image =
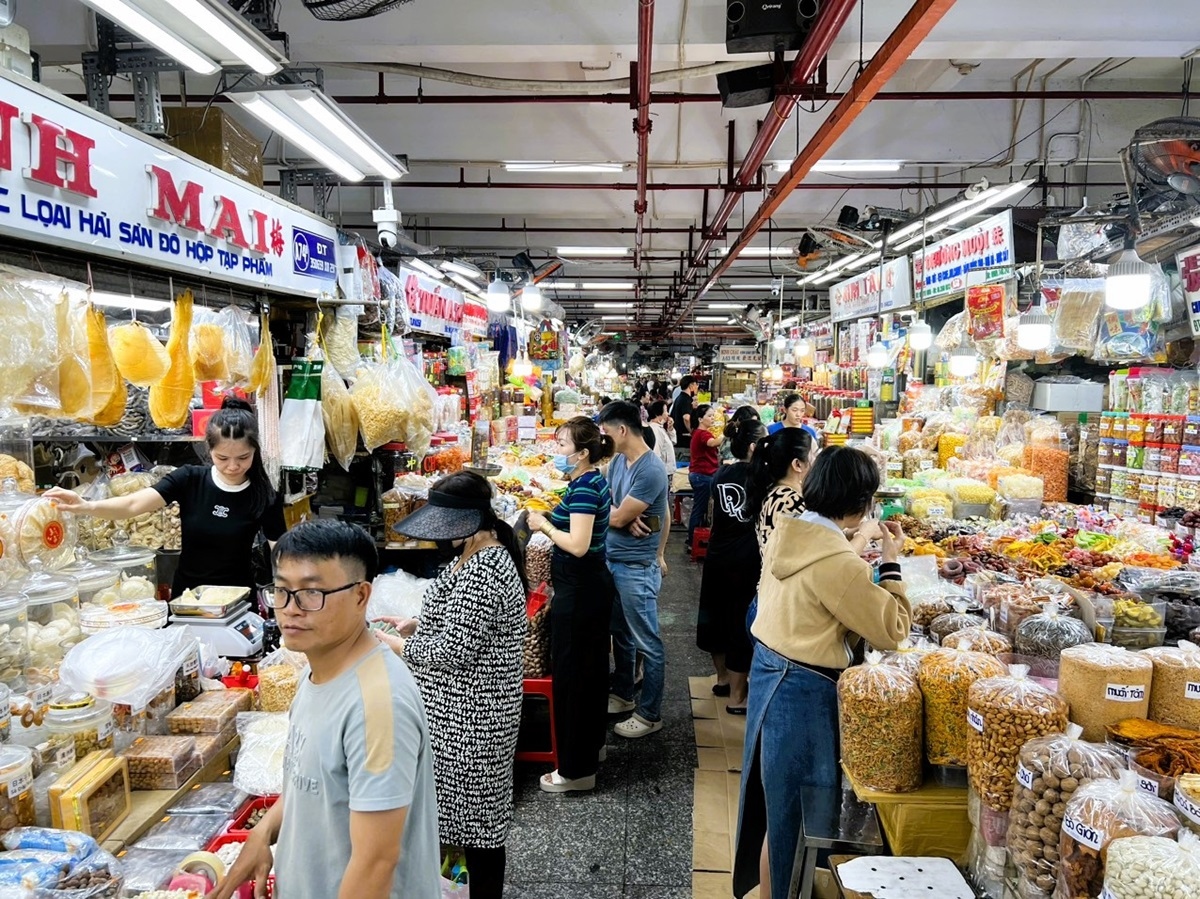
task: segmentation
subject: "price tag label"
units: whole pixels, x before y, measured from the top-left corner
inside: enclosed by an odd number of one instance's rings
[[[1196,700],[1200,701],[1200,682],[1187,682],[1185,686],[1185,699],[1192,700]]]
[[[1070,815],[1066,815],[1063,820],[1062,830],[1077,842],[1099,852],[1107,841],[1105,833]]]
[[[43,685],[33,689],[30,693],[30,699],[32,704],[35,709],[40,709],[49,705],[53,692],[52,685]]]
[[[1193,801],[1176,786],[1174,797],[1174,804],[1184,815],[1194,823],[1200,824],[1200,805]]]
[[[60,768],[70,766],[74,764],[76,760],[76,754],[74,742],[73,740],[57,749],[55,753],[55,766]]]
[[[1028,768],[1023,763],[1019,763],[1017,771],[1017,778],[1020,785],[1028,790],[1032,790],[1035,779],[1034,772]]]
[[[1126,702],[1131,703],[1144,701],[1146,697],[1146,686],[1140,685],[1107,684],[1106,697],[1107,701]]]
[[[183,677],[192,677],[197,675],[200,669],[198,656],[192,655],[186,660],[181,667]]]
[[[942,518],[946,517],[946,510],[940,506],[932,506],[927,510],[926,517],[929,518]]]
[[[1137,781],[1137,789],[1142,792],[1157,798],[1159,794],[1159,783],[1154,779],[1144,775],[1139,775]]]
[[[111,718],[107,718],[98,725],[97,736],[97,741],[103,743],[110,739],[113,735],[114,731],[114,724]]]
[[[11,721],[11,709],[8,703],[0,703],[0,731],[6,731],[10,729]]]
[[[919,470],[931,470],[934,466],[934,460],[923,459],[925,460],[920,460],[919,465]]]
[[[984,720],[982,715],[973,709],[968,709],[967,717],[969,725],[979,733],[983,733],[984,729]]]
[[[16,799],[32,788],[33,780],[31,771],[19,775],[8,783],[8,794],[10,799]]]

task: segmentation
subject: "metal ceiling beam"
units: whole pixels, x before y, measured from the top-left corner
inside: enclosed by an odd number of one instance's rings
[[[633,182],[506,182],[484,181],[415,181],[405,180],[392,184],[397,189],[551,190],[556,191],[636,191],[639,186]],[[913,179],[906,181],[866,181],[810,182],[797,185],[795,190],[812,191],[846,191],[850,190],[905,191],[923,187],[944,190],[962,190],[974,185],[976,181],[957,182],[935,181],[931,179]],[[707,184],[700,182],[647,183],[646,188],[649,192],[662,192],[725,190],[738,195],[766,191],[766,184],[737,185]],[[1055,180],[1047,183],[1053,188],[1072,187],[1126,187],[1124,182],[1111,181],[1065,182]],[[342,184],[340,188],[368,188],[385,186],[381,180],[364,180],[350,184]],[[988,165],[970,165],[964,162],[964,166],[982,171],[989,169]],[[271,187],[280,185],[276,178],[263,181],[264,186]],[[713,237],[715,225],[710,223],[706,232]]]
[[[759,208],[748,220],[730,251],[710,271],[703,286],[692,296],[676,320],[681,322],[695,304],[733,263],[740,252],[766,224],[787,198],[811,171],[816,162],[823,158],[954,4],[954,0],[917,0],[850,88],[796,158],[788,172],[771,190]],[[664,327],[668,329],[673,322],[663,321]]]
[[[639,0],[638,11],[638,57],[631,74],[631,84],[635,86],[633,105],[637,112],[633,125],[637,140],[636,172],[637,182],[637,193],[634,203],[634,210],[636,218],[633,262],[635,269],[641,266],[646,214],[648,209],[647,195],[649,151],[648,141],[652,126],[650,118],[652,58],[654,15],[654,0]]]

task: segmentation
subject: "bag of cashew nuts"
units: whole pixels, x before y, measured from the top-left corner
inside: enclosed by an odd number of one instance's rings
[[[967,763],[969,780],[986,807],[997,812],[1007,812],[1012,804],[1019,752],[1029,740],[1049,734],[1061,733],[1069,723],[1067,702],[1028,678],[1029,666],[1013,665],[1008,676],[977,681],[970,688],[968,694],[968,734]]]
[[[1081,788],[1066,806],[1059,846],[1060,862],[1055,899],[1094,899],[1103,888],[1109,843],[1119,838],[1137,836],[1176,836],[1180,827],[1179,819],[1170,803],[1138,790],[1136,773],[1122,770],[1118,780],[1098,780]]]
[[[1177,842],[1161,837],[1128,837],[1114,840],[1108,848],[1108,859],[1102,895],[1106,899],[1193,899],[1200,888],[1200,839],[1189,831],[1181,831]]]
[[[980,679],[1004,676],[1008,669],[992,656],[962,648],[952,649],[942,648],[928,654],[922,659],[918,672],[918,680],[924,700],[926,752],[929,763],[936,765],[965,765],[967,757],[967,696],[972,684]]]
[[[837,684],[842,760],[847,770],[856,781],[873,790],[898,793],[914,790],[921,786],[923,762],[922,752],[923,700],[915,676],[883,663],[880,652],[868,652],[864,664],[845,669]]]
[[[1115,778],[1125,767],[1124,755],[1112,747],[1084,742],[1080,737],[1083,729],[1073,724],[1067,727],[1066,732],[1033,739],[1025,744],[1020,751],[1008,832],[1008,852],[1018,872],[1018,893],[1022,899],[1049,899],[1054,891],[1058,875],[1060,830],[1066,807],[1080,787],[1097,778]]]

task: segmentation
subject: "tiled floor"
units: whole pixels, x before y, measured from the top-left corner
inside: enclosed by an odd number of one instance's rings
[[[537,780],[548,766],[518,765],[516,819],[509,837],[506,899],[691,899],[693,895],[693,778],[698,760],[688,677],[710,673],[710,659],[695,647],[694,617],[700,581],[700,566],[685,560],[681,538],[672,539],[668,561],[670,568],[660,599],[660,619],[667,655],[663,731],[634,742],[610,734],[607,762],[602,765],[596,790],[589,794],[547,795],[538,790]]]

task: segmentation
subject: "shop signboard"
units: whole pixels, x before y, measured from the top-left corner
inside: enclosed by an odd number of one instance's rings
[[[830,288],[830,305],[833,321],[838,322],[888,312],[903,310],[912,305],[912,284],[909,275],[909,260],[906,256],[889,261],[881,266],[876,266]]]
[[[43,87],[0,71],[0,235],[127,261],[254,288],[314,296],[334,289],[337,273],[337,231],[331,223]]]
[[[722,346],[717,349],[715,363],[730,367],[755,368],[760,367],[762,363],[762,353],[757,347],[749,346]]]
[[[913,283],[916,294],[923,303],[963,293],[967,288],[967,272],[980,271],[981,275],[971,283],[985,284],[1014,278],[1013,224],[1012,211],[1006,210],[968,229],[956,233],[916,253],[913,257]]]
[[[465,304],[463,295],[460,291],[402,266],[398,270],[398,276],[403,286],[405,298],[409,311],[409,324],[413,330],[442,337],[453,338],[460,335],[463,329]]]
[[[1191,248],[1181,251],[1175,257],[1182,282],[1193,338],[1200,338],[1200,244]]]
[[[464,298],[462,326],[463,333],[478,337],[486,337],[488,328],[488,311],[485,304],[468,298]]]

